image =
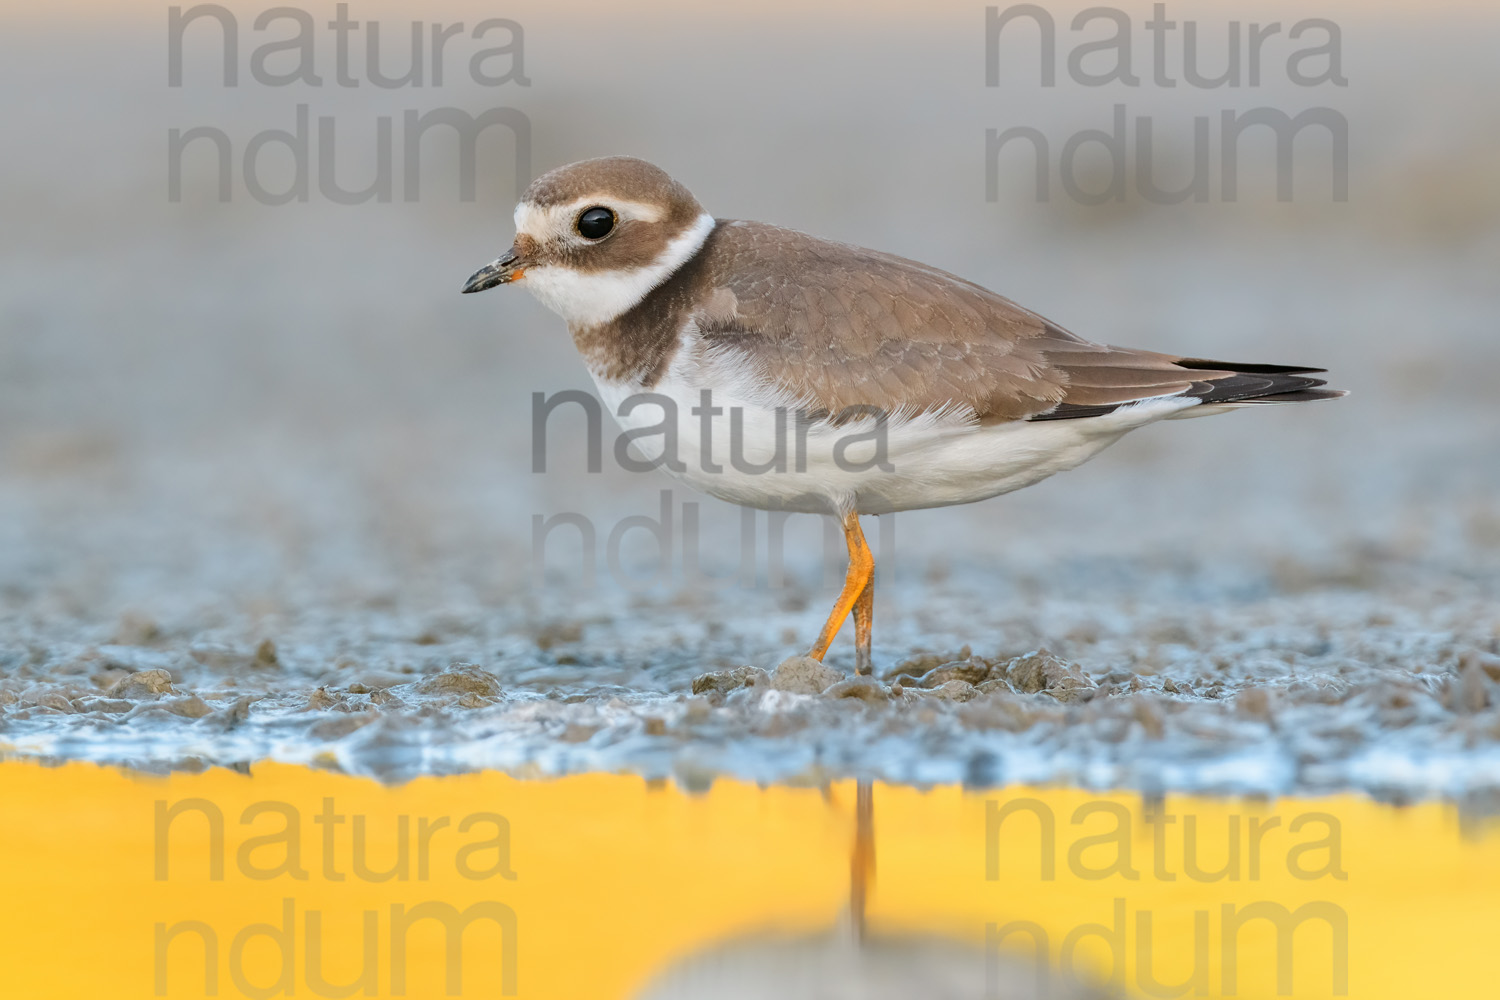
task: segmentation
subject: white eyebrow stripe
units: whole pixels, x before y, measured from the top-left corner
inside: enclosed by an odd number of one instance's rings
[[[606,205],[626,219],[651,223],[660,221],[665,217],[661,207],[635,201],[615,198],[599,193],[576,199],[563,204],[539,208],[523,202],[516,206],[514,218],[516,231],[540,239],[550,233],[571,231],[573,218],[584,209],[597,205]]]

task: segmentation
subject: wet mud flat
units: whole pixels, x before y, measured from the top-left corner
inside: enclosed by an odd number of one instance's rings
[[[849,777],[922,785],[961,783],[974,788],[1026,783],[1278,796],[1356,789],[1393,802],[1444,796],[1483,816],[1500,807],[1500,647],[1486,579],[1385,592],[1318,584],[1294,593],[1269,578],[1259,591],[1143,567],[1131,578],[1089,588],[1060,574],[1052,585],[1081,596],[1028,595],[988,573],[963,573],[897,585],[878,629],[876,676],[853,677],[851,652],[838,643],[826,665],[789,655],[817,626],[823,593],[640,596],[572,603],[581,615],[541,618],[529,600],[418,612],[362,605],[220,617],[212,628],[129,615],[105,625],[7,611],[0,651],[0,739],[14,755],[116,762],[150,770],[243,766],[271,758],[400,782],[419,775],[494,769],[536,777],[596,771],[635,773],[702,789],[719,777],[808,785]]]

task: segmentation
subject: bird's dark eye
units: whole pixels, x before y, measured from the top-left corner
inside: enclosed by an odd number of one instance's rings
[[[611,232],[615,224],[615,217],[613,212],[606,208],[600,207],[593,207],[584,211],[577,220],[576,227],[581,236],[591,240],[601,239]]]

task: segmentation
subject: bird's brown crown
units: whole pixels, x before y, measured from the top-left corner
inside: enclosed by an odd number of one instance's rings
[[[703,212],[702,208],[689,190],[661,169],[646,161],[629,156],[611,156],[581,161],[553,169],[533,181],[522,198],[523,203],[539,209],[581,201],[594,196],[633,202],[658,208],[663,212],[663,222],[690,224]]]

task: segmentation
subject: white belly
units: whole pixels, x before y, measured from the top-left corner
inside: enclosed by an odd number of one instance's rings
[[[872,419],[842,426],[798,421],[797,409],[748,402],[715,388],[710,405],[720,413],[692,412],[702,404],[701,388],[674,371],[652,389],[595,380],[603,401],[627,433],[634,432],[632,450],[703,493],[754,508],[800,512],[877,514],[974,502],[1019,489],[1080,464],[1134,428],[1180,413],[1196,401],[1172,397],[1147,400],[1099,417],[1041,422],[1018,421],[985,426],[955,417],[928,414],[910,418],[892,418],[881,427]]]

